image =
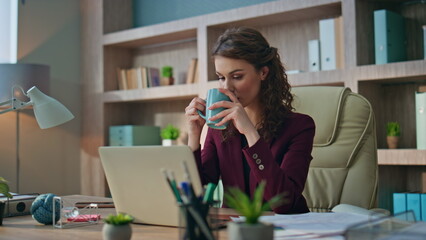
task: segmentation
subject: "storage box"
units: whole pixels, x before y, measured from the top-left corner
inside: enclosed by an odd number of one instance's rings
[[[110,126],[109,133],[110,138],[109,139],[109,146],[127,146],[150,145],[161,145],[160,128],[161,127],[153,126],[129,125],[123,125],[119,126]]]

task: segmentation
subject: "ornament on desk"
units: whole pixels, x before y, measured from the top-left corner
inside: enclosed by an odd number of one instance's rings
[[[40,223],[47,225],[52,225],[53,223],[53,198],[57,195],[50,193],[46,194],[42,194],[37,197],[32,204],[31,209],[31,214],[34,219]],[[55,216],[55,222],[59,220],[60,214],[60,205],[59,201],[55,201],[55,207],[56,211]]]

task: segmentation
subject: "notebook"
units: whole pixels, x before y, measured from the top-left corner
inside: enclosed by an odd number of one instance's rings
[[[181,162],[185,161],[188,167],[190,176],[195,191],[198,196],[201,192],[201,184],[195,160],[192,152],[188,146],[134,146],[132,147],[100,147],[99,150],[101,160],[106,177],[117,212],[121,212],[133,215],[135,223],[171,226],[178,226],[179,222],[179,211],[175,197],[160,169],[173,170],[177,183],[184,181],[184,169]]]

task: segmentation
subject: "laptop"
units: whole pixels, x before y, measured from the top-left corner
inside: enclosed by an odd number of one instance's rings
[[[195,160],[192,152],[188,146],[149,146],[115,147],[99,147],[100,157],[117,213],[120,212],[132,215],[135,223],[171,226],[178,226],[179,212],[177,201],[161,170],[173,170],[177,184],[184,180],[184,174],[183,161],[185,161],[188,168],[190,177],[195,191],[198,196],[201,192],[201,184]]]

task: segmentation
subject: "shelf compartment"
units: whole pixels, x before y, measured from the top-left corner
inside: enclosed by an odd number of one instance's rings
[[[103,103],[109,103],[124,102],[122,103],[137,101],[158,101],[167,100],[167,101],[183,99],[190,99],[198,95],[199,89],[198,84],[181,84],[183,85],[163,86],[155,87],[144,89],[139,89],[116,91],[110,91],[103,93]]]
[[[356,43],[357,65],[366,65],[375,63],[374,29],[374,10],[386,9],[397,13],[401,15],[405,18],[406,45],[407,61],[417,60],[423,58],[422,49],[423,49],[422,32],[422,25],[426,25],[426,4],[420,2],[408,1],[396,0],[398,1],[387,1],[376,0],[372,1],[356,1]]]
[[[341,0],[319,0],[313,1],[283,0],[281,1],[276,1],[244,7],[216,13],[205,15],[203,19],[209,27],[220,28],[227,28],[230,26],[242,25],[255,27],[273,25],[279,23],[297,21],[308,19],[321,18],[326,18],[332,16],[337,16],[341,15]]]
[[[378,165],[395,165],[416,166],[426,166],[426,150],[408,149],[378,149]]]
[[[400,123],[401,129],[401,136],[399,146],[401,148],[416,148],[416,136],[415,93],[420,85],[426,85],[426,61],[422,60],[414,61],[358,67],[355,74],[358,79],[358,92],[369,100],[373,108],[375,114],[376,120],[377,140],[379,148],[387,148],[386,141],[386,123],[392,121],[396,121]]]
[[[209,23],[207,27],[208,41],[208,49],[212,49],[217,38],[229,27],[243,26],[252,27],[260,31],[268,41],[270,45],[277,48],[286,70],[298,70],[304,72],[309,71],[308,46],[309,40],[315,39],[319,39],[319,21],[322,19],[341,16],[341,1],[311,1],[307,2],[297,1],[277,1],[248,7],[235,9],[223,12],[207,15],[205,21]],[[208,78],[212,79],[216,78],[214,67],[214,63],[209,58],[208,69]]]
[[[178,40],[174,39],[168,39],[171,41],[148,45],[139,45],[138,47],[130,48],[126,45],[126,47],[120,44],[104,46],[104,91],[109,91],[118,90],[117,69],[128,69],[142,66],[147,67],[153,67],[158,68],[161,73],[161,68],[167,65],[173,67],[173,75],[176,83],[181,84],[186,82],[186,76],[189,64],[192,58],[197,58],[197,38],[193,38],[191,34],[191,38],[182,39]]]

